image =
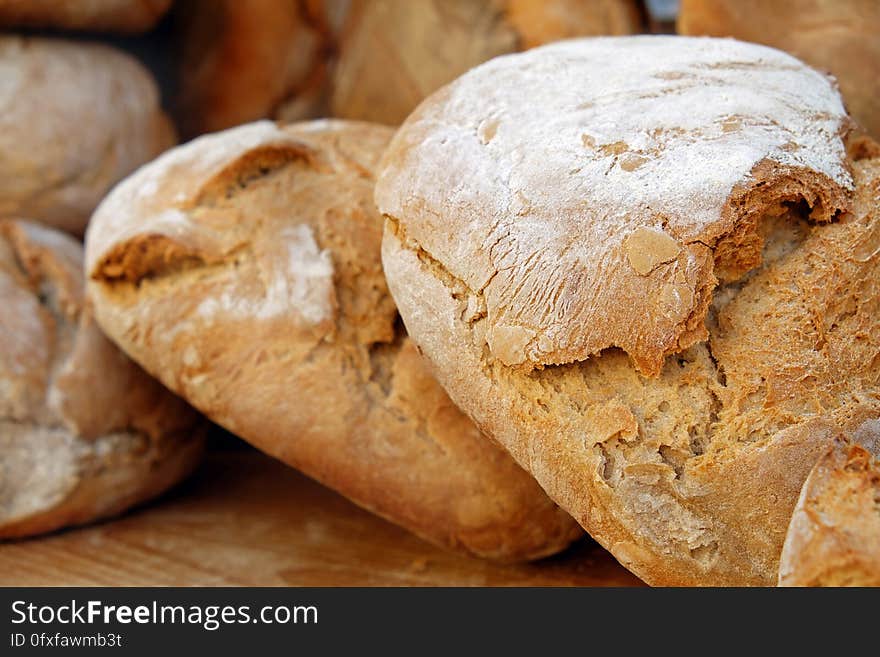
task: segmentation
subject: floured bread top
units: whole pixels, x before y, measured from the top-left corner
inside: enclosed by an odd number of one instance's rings
[[[487,318],[486,342],[493,356],[508,365],[528,368],[583,360],[611,346],[625,349],[642,374],[657,375],[665,357],[706,338],[703,321],[717,281],[733,281],[760,264],[762,241],[758,228],[761,219],[797,205],[814,221],[827,221],[849,207],[853,181],[846,161],[844,137],[850,123],[833,81],[790,56],[770,48],[724,39],[645,36],[572,40],[493,60],[471,71],[425,101],[403,125],[386,154],[376,193],[377,204],[411,245],[421,249],[481,300],[472,318]]]

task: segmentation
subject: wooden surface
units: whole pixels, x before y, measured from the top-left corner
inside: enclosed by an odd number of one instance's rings
[[[405,585],[521,585],[561,586],[636,585],[640,582],[594,542],[584,539],[563,554],[533,564],[499,565],[443,551],[364,511],[338,495],[264,455],[251,451],[213,451],[193,478],[157,502],[113,521],[30,540],[0,544],[0,585],[257,585],[262,586]]]

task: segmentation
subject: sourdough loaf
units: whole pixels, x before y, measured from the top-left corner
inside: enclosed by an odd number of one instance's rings
[[[0,38],[0,216],[23,216],[81,236],[91,213],[113,184],[174,142],[173,128],[159,106],[159,93],[149,73],[131,57],[110,47],[45,38],[25,38],[7,35]]]
[[[263,121],[200,138],[166,154],[118,186],[98,209],[87,234],[87,269],[99,323],[130,356],[215,421],[265,451],[335,489],[365,507],[438,544],[488,557],[508,560],[533,558],[558,551],[581,533],[575,524],[505,452],[485,440],[443,393],[401,328],[379,264],[382,221],[372,202],[375,163],[391,135],[390,129],[370,124],[320,121],[282,127]]]
[[[375,197],[387,219],[382,258],[389,286],[409,332],[453,400],[536,477],[547,492],[623,563],[650,584],[775,584],[782,542],[803,481],[835,435],[880,414],[880,346],[878,265],[880,160],[851,161],[845,152],[849,119],[831,81],[783,52],[731,40],[628,36],[566,42],[492,60],[428,98],[400,128],[384,157]]]
[[[0,318],[0,538],[27,536],[111,516],[158,494],[186,476],[197,463],[203,443],[197,415],[121,353],[97,328],[84,297],[81,245],[62,233],[26,221],[0,221],[0,299],[4,308]]]

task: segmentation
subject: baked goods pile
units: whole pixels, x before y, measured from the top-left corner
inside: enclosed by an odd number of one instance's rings
[[[5,123],[0,204],[0,297],[15,311],[0,317],[0,537],[33,534],[114,514],[178,482],[196,463],[203,433],[194,409],[251,444],[435,544],[485,558],[522,561],[555,554],[587,532],[644,581],[657,585],[878,585],[880,576],[880,147],[872,140],[878,110],[843,81],[854,67],[810,49],[811,64],[841,66],[840,82],[781,50],[733,39],[644,35],[636,2],[503,1],[327,2],[258,2],[254,4],[185,2],[176,16],[185,45],[181,68],[181,128],[186,136],[217,130],[178,146],[147,71],[110,48],[39,37],[0,38]],[[684,2],[679,25],[692,33],[736,30],[728,2]],[[56,227],[80,234],[88,220],[84,250]],[[857,0],[846,15],[874,15]],[[16,13],[0,0],[0,23]],[[341,118],[270,122],[329,114]]]

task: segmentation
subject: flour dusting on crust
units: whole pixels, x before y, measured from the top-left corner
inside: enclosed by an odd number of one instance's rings
[[[625,349],[643,372],[657,373],[665,356],[705,338],[702,320],[714,284],[713,257],[717,242],[735,230],[743,208],[731,208],[731,194],[754,185],[779,192],[773,202],[806,200],[816,220],[827,220],[846,205],[853,186],[842,137],[850,123],[833,81],[781,51],[727,39],[644,36],[573,40],[499,58],[474,69],[431,97],[406,121],[389,148],[375,194],[379,210],[398,221],[405,235],[486,302],[490,351],[508,365],[542,365],[580,360],[612,346]],[[635,232],[649,229],[662,236],[652,241],[661,251],[640,258],[624,245]],[[661,311],[671,300],[674,312]]]

